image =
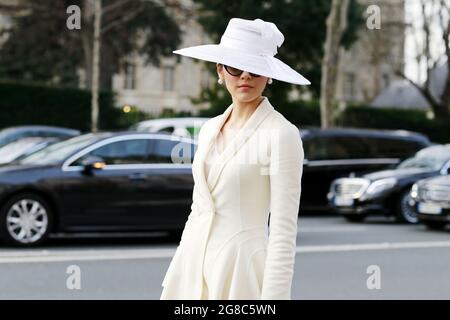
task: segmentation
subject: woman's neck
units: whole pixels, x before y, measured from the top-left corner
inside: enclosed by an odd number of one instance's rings
[[[233,109],[229,118],[229,123],[231,123],[231,126],[239,128],[243,126],[247,120],[248,120],[259,105],[265,97],[261,96],[252,101],[246,102],[241,102],[233,99]]]

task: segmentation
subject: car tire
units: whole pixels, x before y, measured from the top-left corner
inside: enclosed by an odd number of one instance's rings
[[[445,221],[422,221],[422,222],[428,229],[435,230],[442,230],[446,228],[447,222]]]
[[[41,244],[47,239],[53,224],[54,213],[49,204],[44,198],[36,194],[30,193],[24,193],[13,196],[0,208],[0,236],[3,241],[12,245],[24,247],[31,247]]]
[[[397,222],[403,223],[416,224],[419,222],[417,215],[414,210],[409,204],[410,196],[410,190],[408,189],[403,191],[400,195],[397,200],[395,211],[396,218]]]
[[[358,214],[360,215],[347,215],[344,217],[348,220],[346,221],[357,223],[355,222],[360,222],[364,221],[367,216],[362,214]]]

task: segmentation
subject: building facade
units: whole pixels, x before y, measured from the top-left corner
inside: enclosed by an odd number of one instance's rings
[[[351,103],[368,103],[374,99],[380,91],[394,81],[399,79],[395,75],[396,68],[404,69],[405,16],[404,0],[359,0],[365,10],[374,4],[380,8],[380,15],[381,29],[369,29],[364,25],[359,32],[359,37],[349,50],[342,50],[339,76],[336,96],[339,102],[345,105]],[[191,97],[198,97],[203,87],[216,80],[206,69],[204,63],[185,57],[178,58],[174,57],[163,59],[161,67],[147,66],[143,65],[143,59],[138,56],[131,58],[125,65],[121,73],[114,76],[113,87],[118,94],[118,102],[122,105],[133,105],[146,112],[157,115],[165,108],[169,108],[175,111],[189,111],[196,115],[199,109],[207,107],[206,105],[196,105],[191,102]],[[182,43],[180,47],[192,46],[211,42],[203,31],[200,25],[193,18],[180,26],[184,34]],[[186,5],[193,5],[186,0]]]
[[[354,103],[369,103],[380,93],[383,88],[388,87],[392,82],[401,79],[394,74],[396,70],[404,70],[404,64],[405,28],[405,0],[358,0],[365,10],[365,19],[376,19],[375,15],[379,13],[379,30],[372,23],[376,20],[367,20],[359,31],[358,39],[349,50],[342,50],[337,93],[337,100],[344,105]]]

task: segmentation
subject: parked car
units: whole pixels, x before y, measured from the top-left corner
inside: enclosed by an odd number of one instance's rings
[[[331,204],[335,209],[339,213],[351,221],[363,221],[367,215],[374,213],[381,213],[387,215],[395,215],[398,221],[413,223],[418,223],[418,217],[409,205],[410,195],[410,191],[413,184],[422,179],[436,176],[449,174],[450,166],[450,144],[445,145],[434,145],[419,151],[414,157],[405,160],[398,165],[395,169],[375,172],[352,178],[343,178],[335,180],[330,187],[329,199]]]
[[[137,123],[131,126],[130,130],[136,131],[160,133],[165,132],[165,133],[185,137],[196,137],[201,127],[209,118],[199,117],[184,117],[182,118],[165,118],[148,120]]]
[[[52,233],[134,231],[166,230],[180,232],[190,211],[193,190],[192,163],[197,144],[193,139],[150,133],[126,132],[117,133],[103,132],[86,134],[53,144],[24,158],[14,165],[0,167],[0,237],[7,242],[18,245],[29,246],[41,243]]]
[[[9,163],[26,156],[47,146],[53,143],[60,141],[62,139],[53,137],[49,138],[37,137],[21,138],[0,148],[0,165]]]
[[[411,197],[410,204],[417,215],[419,222],[424,223],[429,229],[444,229],[450,221],[450,171],[449,174],[432,178],[420,180],[413,185],[410,194]]]
[[[300,130],[304,148],[305,158],[302,182],[302,191],[300,212],[316,210],[331,212],[327,197],[331,182],[338,178],[362,174],[394,167],[401,161],[412,156],[419,150],[431,144],[426,136],[416,133],[398,130],[378,130],[343,128],[325,129],[312,128]]]
[[[61,127],[45,126],[32,125],[28,126],[21,126],[9,127],[4,129],[0,131],[0,148],[10,143],[26,137],[51,137],[68,138],[76,136],[80,134],[79,130],[70,129]]]

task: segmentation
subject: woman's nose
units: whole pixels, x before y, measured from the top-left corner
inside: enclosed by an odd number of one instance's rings
[[[241,79],[247,79],[251,78],[251,76],[249,72],[245,71],[243,71],[241,75]]]

